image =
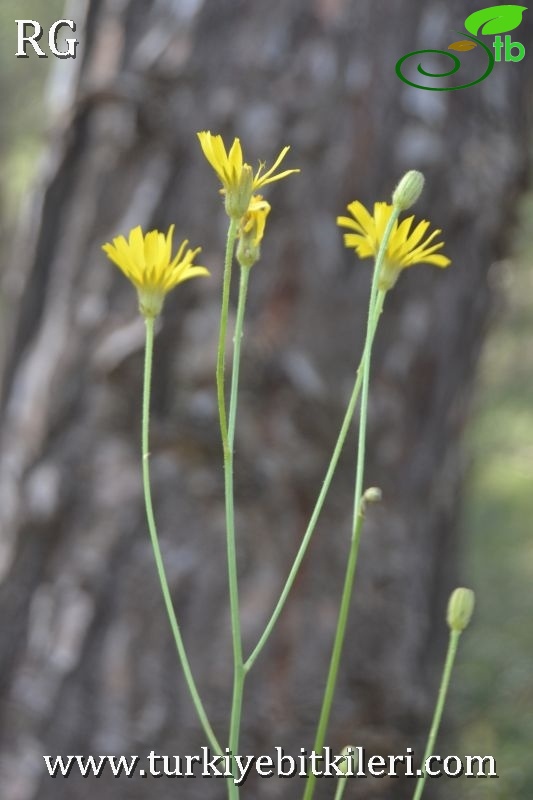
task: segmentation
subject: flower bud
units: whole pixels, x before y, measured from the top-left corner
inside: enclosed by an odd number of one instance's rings
[[[376,503],[381,501],[382,497],[382,493],[380,488],[376,487],[368,487],[363,494],[361,500],[360,508],[360,512],[363,516],[366,512],[367,503]]]
[[[358,753],[355,747],[351,745],[348,745],[343,748],[340,755],[344,757],[343,761],[337,767],[342,771],[344,775],[349,774],[353,776],[357,768],[358,762]]]
[[[372,503],[380,502],[382,499],[382,490],[378,487],[369,487],[364,493],[363,497],[364,501]]]
[[[246,214],[243,215],[238,232],[239,238],[236,255],[238,261],[241,267],[246,268],[250,268],[260,259],[260,246],[264,234],[266,219],[270,211],[270,204],[259,195],[254,195],[251,199]]]
[[[409,209],[418,200],[423,190],[425,180],[423,174],[416,170],[410,170],[401,179],[393,193],[392,198],[393,205],[403,211]]]
[[[247,239],[241,237],[238,241],[236,256],[238,262],[241,267],[249,269],[260,259],[260,246],[256,244],[253,240]]]
[[[465,588],[457,588],[451,595],[449,600],[447,614],[447,624],[452,631],[457,631],[462,632],[468,625],[471,619],[473,613],[475,602],[475,596],[472,590]]]

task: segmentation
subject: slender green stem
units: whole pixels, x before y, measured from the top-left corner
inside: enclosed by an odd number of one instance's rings
[[[389,220],[386,226],[376,259],[373,275],[367,322],[367,332],[363,355],[363,380],[361,401],[359,435],[354,498],[353,519],[353,537],[355,537],[355,531],[361,502],[363,487],[366,443],[366,432],[370,371],[372,346],[377,325],[382,309],[386,291],[379,289],[379,279],[390,236],[401,211],[397,206],[393,207]]]
[[[239,295],[235,328],[233,362],[231,382],[229,414],[228,439],[224,454],[227,549],[232,637],[234,665],[234,677],[229,742],[230,751],[234,756],[238,751],[243,694],[245,675],[243,660],[238,587],[237,561],[236,554],[234,510],[233,458],[238,394],[241,345],[249,275],[249,269],[241,267]],[[234,787],[234,796],[239,796],[238,787]]]
[[[420,800],[423,792],[427,776],[425,769],[426,760],[432,755],[441,720],[453,667],[457,651],[461,631],[451,629],[450,633],[447,653],[439,690],[437,701],[431,726],[424,754],[424,758],[422,766],[423,774],[418,778],[413,796],[413,800]]]
[[[336,790],[334,800],[342,800],[343,795],[346,787],[347,781],[347,777],[343,776],[338,778]]]
[[[356,528],[355,546],[350,548],[342,595],[337,627],[337,632],[334,642],[323,701],[313,749],[318,754],[324,746],[328,723],[335,690],[342,652],[344,638],[343,634],[346,628],[357,561],[358,547],[364,516],[361,511]],[[312,771],[307,779],[304,795],[304,800],[313,796],[316,777]]]
[[[236,408],[233,414],[233,429],[230,443],[226,410],[225,385],[225,357],[233,257],[239,221],[231,217],[228,229],[225,253],[220,322],[216,370],[217,400],[223,452],[225,484],[225,501],[227,554],[234,669],[232,708],[230,727],[230,748],[235,716],[240,722],[240,707],[242,703],[242,652],[235,543],[233,486],[233,445]],[[235,785],[231,777],[227,781],[229,800],[237,800],[240,790]],[[238,382],[234,388],[232,379],[231,397],[236,405]],[[235,355],[233,365],[235,370]]]
[[[233,465],[233,447],[235,431],[240,353],[240,335],[236,334],[240,316],[241,333],[244,313],[244,300],[241,304],[241,291],[239,295],[238,317],[236,326],[230,401],[230,431],[227,420],[225,392],[225,356],[233,256],[238,226],[238,221],[231,217],[228,229],[225,255],[220,324],[216,372],[217,397],[223,452],[225,484],[226,537],[233,657],[234,662],[232,704],[229,740],[230,750],[235,754],[239,734],[244,677],[240,620],[234,515]],[[239,797],[239,791],[232,779],[228,779],[228,791],[230,799]]]
[[[298,551],[275,608],[256,646],[244,664],[247,673],[252,667],[268,640],[285,605],[314,532],[322,509],[333,479],[353,418],[362,383],[363,375],[364,353],[356,373],[356,378],[341,427],[320,492]],[[373,336],[379,319],[381,308],[373,316]]]
[[[352,536],[355,537],[358,517],[360,511],[363,489],[366,446],[366,429],[368,413],[368,405],[370,374],[371,356],[373,341],[378,322],[381,315],[386,294],[384,290],[379,290],[375,296],[371,298],[371,304],[368,323],[367,336],[363,358],[363,373],[361,397],[360,417],[355,488],[354,495]]]
[[[366,432],[371,355],[374,337],[386,292],[379,289],[379,278],[389,239],[399,215],[399,209],[394,207],[384,232],[375,262],[368,313],[366,338],[363,352],[362,369],[363,374],[361,394],[361,404],[356,472],[352,534],[337,624],[323,700],[313,750],[318,753],[324,746],[344,643],[355,577],[363,519],[362,490],[364,475]],[[312,800],[317,777],[312,772],[307,779],[303,799]]]
[[[291,590],[314,532],[334,475],[353,419],[362,381],[362,361],[356,373],[356,378],[335,447],[318,497],[309,522],[288,576],[274,610],[256,646],[245,663],[246,673],[250,670],[267,642],[283,609],[288,596]]]
[[[228,229],[225,254],[222,297],[216,369],[217,400],[218,404],[220,424],[223,447],[227,449],[227,435],[228,437],[225,392],[225,355],[231,281],[232,264],[238,225],[238,221],[231,217]]]
[[[233,450],[235,434],[237,408],[238,402],[238,393],[240,366],[241,348],[243,334],[244,318],[248,288],[250,269],[242,267],[240,271],[240,279],[239,294],[234,339],[234,346],[233,363],[231,383],[228,434],[228,442],[231,450]]]
[[[189,692],[198,716],[206,736],[213,750],[219,755],[223,752],[209,721],[194,680],[174,608],[165,570],[158,537],[152,502],[149,463],[149,421],[154,329],[154,319],[146,318],[145,362],[144,367],[142,418],[142,472],[145,506],[149,532],[158,576],[165,605],[175,643]]]

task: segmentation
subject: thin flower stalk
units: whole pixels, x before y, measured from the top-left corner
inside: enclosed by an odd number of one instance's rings
[[[323,484],[301,544],[277,604],[258,643],[245,663],[246,672],[250,670],[268,640],[284,606],[306,552],[332,481],[352,420],[362,384],[365,356],[364,352],[357,374],[355,383],[341,428]],[[367,228],[362,228],[362,222],[358,229],[360,238],[365,240],[368,250],[355,250],[362,258],[372,254],[377,257],[385,234],[393,240],[392,254],[402,253],[405,257],[408,252],[405,247],[404,234],[411,224],[413,217],[408,220],[409,226],[398,229],[397,221],[401,208],[398,203],[392,215],[392,207],[384,203],[376,204],[378,211],[378,219],[373,219],[357,201],[349,205],[349,209],[357,209],[360,219],[365,221]],[[390,242],[382,255],[379,275],[374,282],[369,307],[371,310],[379,287],[383,279],[383,270],[387,268],[387,259],[392,251]],[[373,319],[373,337],[382,308],[371,312]],[[351,228],[354,221],[340,216],[337,221],[341,227],[347,227],[346,220]],[[360,469],[356,494],[360,499],[362,488],[362,472]],[[439,254],[437,266],[446,266],[451,262],[445,257]],[[399,268],[393,257],[388,268],[396,274]],[[349,234],[345,236],[345,244],[351,248],[354,244]],[[422,236],[429,224],[424,222],[422,230],[418,224],[414,230],[421,230]],[[354,531],[358,500],[354,504]],[[411,257],[408,265],[415,263]],[[361,455],[364,459],[364,443]]]
[[[322,705],[313,750],[318,753],[323,748],[328,727],[345,637],[355,577],[364,514],[361,502],[364,470],[367,412],[371,354],[374,337],[386,292],[378,289],[381,270],[391,233],[401,211],[395,205],[383,232],[383,237],[380,242],[374,268],[369,307],[366,337],[363,354],[363,374],[361,394],[361,403],[354,503],[353,527],[337,625]],[[313,796],[317,777],[312,772],[307,779],[303,799],[310,800]]]
[[[450,265],[450,260],[437,251],[443,247],[444,243],[433,244],[433,240],[441,231],[437,230],[422,242],[430,223],[422,220],[411,232],[414,216],[398,224],[399,213],[407,207],[397,199],[393,204],[375,203],[373,218],[357,200],[348,207],[353,218],[339,217],[337,221],[340,226],[350,229],[350,233],[345,235],[345,246],[354,247],[361,259],[374,255],[375,261],[367,324],[367,331],[363,355],[363,373],[357,462],[354,498],[352,534],[338,620],[330,664],[314,747],[317,752],[324,746],[346,632],[350,605],[353,592],[363,519],[363,491],[371,352],[375,333],[386,293],[395,283],[402,270],[417,263],[429,263],[441,267]],[[312,773],[305,784],[304,800],[312,800],[316,779]]]
[[[346,786],[347,782],[347,777],[339,777],[335,794],[334,800],[342,800]]]
[[[202,727],[210,745],[217,754],[221,754],[223,751],[210,723],[194,679],[176,615],[169,587],[159,542],[152,501],[149,462],[149,422],[154,330],[154,317],[145,317],[146,330],[142,414],[142,473],[145,507],[150,538],[160,585],[167,614],[188,689]]]
[[[413,796],[413,800],[421,800],[427,777],[425,766],[426,761],[434,751],[434,747],[440,725],[448,691],[451,676],[457,652],[458,645],[461,634],[460,630],[450,630],[447,653],[434,714],[423,758],[422,774],[418,777]]]
[[[225,460],[225,494],[226,506],[227,550],[230,590],[230,606],[234,664],[234,676],[229,739],[229,748],[232,754],[238,753],[245,675],[243,657],[238,590],[238,580],[235,538],[233,461],[236,421],[238,402],[239,375],[245,310],[250,270],[241,266],[239,295],[235,328],[233,362],[230,395],[228,433],[228,448]],[[233,796],[238,797],[238,787],[233,786]]]
[[[188,689],[202,727],[209,743],[216,753],[222,753],[222,749],[210,723],[195,683],[172,600],[160,547],[152,500],[149,461],[149,424],[154,332],[154,320],[161,313],[166,295],[178,284],[195,277],[210,275],[207,269],[193,263],[201,248],[189,249],[187,239],[181,243],[176,255],[172,256],[173,224],[166,235],[155,229],[144,235],[140,226],[131,230],[128,239],[123,236],[115,237],[111,243],[104,244],[102,248],[108,257],[124,274],[136,288],[139,302],[139,310],[145,320],[146,333],[143,384],[141,438],[143,492],[148,528],[161,590],[172,633]]]
[[[227,330],[233,258],[238,226],[238,221],[230,219],[227,235],[224,265],[220,325],[217,351],[216,374],[217,400],[223,450],[225,457],[228,446],[228,437],[225,392],[225,361]]]
[[[475,601],[474,591],[460,586],[450,595],[447,612],[447,623],[450,630],[446,657],[431,725],[423,758],[422,767],[414,791],[413,800],[421,800],[427,777],[426,766],[427,760],[434,752],[434,748],[439,729],[446,700],[451,676],[457,652],[459,640],[462,633],[470,623],[474,609]]]
[[[275,608],[257,644],[245,663],[245,672],[250,670],[268,641],[283,609],[295,581],[313,535],[331,484],[352,423],[360,392],[362,381],[362,359],[355,376],[356,377],[340,430],[321,488],[301,543]]]
[[[217,398],[223,454],[225,505],[226,542],[233,662],[233,683],[229,741],[229,746],[232,753],[238,753],[233,744],[238,738],[242,705],[243,683],[243,660],[235,534],[233,458],[238,380],[238,362],[240,358],[240,352],[234,353],[230,397],[230,408],[231,432],[228,425],[225,392],[225,356],[233,259],[238,228],[238,220],[230,218],[226,243],[216,372]],[[230,779],[228,783],[229,800],[235,800],[239,795],[239,787]]]
[[[335,793],[334,800],[342,800],[347,783],[347,776],[339,776],[337,780],[337,785]]]
[[[222,183],[226,210],[230,219],[226,245],[216,375],[218,408],[223,449],[227,555],[234,674],[229,739],[229,750],[236,755],[238,748],[245,675],[243,660],[235,534],[233,454],[237,407],[241,342],[249,273],[249,269],[260,256],[260,247],[270,206],[260,195],[253,195],[253,190],[278,180],[300,170],[289,170],[276,174],[276,170],[290,148],[284,148],[272,167],[265,172],[262,163],[254,176],[250,166],[244,163],[239,139],[235,139],[228,153],[220,136],[214,136],[208,132],[200,132],[198,136],[204,154]],[[226,410],[225,371],[225,358],[232,266],[237,234],[239,238],[238,258],[241,265],[241,278],[235,332],[230,396],[229,419]],[[239,790],[235,785],[229,784],[230,798],[238,798]]]
[[[229,748],[232,755],[238,752],[245,678],[246,674],[243,661],[238,594],[238,581],[235,542],[233,469],[233,459],[238,399],[239,376],[245,311],[250,271],[260,256],[260,248],[265,229],[266,220],[271,206],[259,196],[253,196],[248,210],[241,220],[238,231],[239,243],[237,258],[240,264],[240,281],[235,330],[229,413],[228,436],[228,453],[226,489],[226,508],[229,513],[227,520],[228,563],[230,568],[230,588],[236,593],[231,608],[232,631],[238,631],[238,640],[234,635],[234,681],[230,725]],[[239,796],[238,787],[232,787],[231,796]]]

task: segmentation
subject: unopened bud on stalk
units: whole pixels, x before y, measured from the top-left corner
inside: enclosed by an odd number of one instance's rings
[[[340,755],[344,757],[343,762],[340,763],[338,768],[342,771],[344,775],[349,774],[353,776],[357,768],[358,762],[358,754],[355,747],[350,745],[344,747]]]
[[[468,625],[471,619],[474,609],[475,601],[475,596],[472,590],[465,588],[457,588],[451,595],[449,600],[447,614],[447,624],[452,631],[457,631],[462,632]]]
[[[381,501],[382,497],[382,490],[378,487],[368,487],[363,494],[361,502],[361,513],[364,514],[366,510],[367,503],[376,503]]]
[[[382,490],[378,487],[369,487],[364,493],[363,497],[366,501],[371,503],[380,502],[382,498]]]
[[[423,174],[416,170],[410,170],[401,179],[393,193],[392,197],[393,205],[403,211],[409,209],[418,199],[423,191],[425,180]]]
[[[241,267],[249,269],[260,259],[260,246],[263,238],[267,217],[270,211],[270,204],[259,195],[254,195],[251,199],[247,212],[243,215],[238,232],[239,241],[236,254],[237,258]]]

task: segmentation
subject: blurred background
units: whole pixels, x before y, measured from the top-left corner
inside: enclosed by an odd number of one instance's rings
[[[395,63],[407,51],[446,46],[476,3],[351,0],[153,0],[74,0],[4,0],[0,9],[0,254],[0,780],[4,800],[117,798],[224,797],[222,782],[91,778],[51,779],[44,774],[42,754],[194,754],[203,743],[179,670],[160,598],[144,521],[138,456],[143,334],[133,290],[99,250],[102,243],[138,224],[163,229],[175,221],[178,235],[201,245],[213,279],[183,286],[169,298],[156,342],[152,428],[152,464],[158,522],[173,593],[202,695],[215,728],[224,734],[230,698],[231,658],[225,581],[223,483],[213,379],[225,224],[216,178],[200,153],[195,131],[206,129],[242,139],[247,161],[270,160],[289,143],[287,165],[303,172],[270,188],[272,208],[261,264],[254,268],[243,358],[243,386],[236,449],[239,558],[246,653],[254,646],[275,601],[312,509],[348,398],[362,343],[371,267],[344,250],[334,219],[351,200],[386,199],[404,170],[422,169],[428,186],[415,211],[444,231],[450,270],[417,267],[405,273],[388,299],[377,340],[370,410],[367,483],[382,486],[385,501],[368,514],[347,645],[328,743],[339,751],[349,741],[379,755],[423,748],[446,644],[445,607],[449,592],[460,583],[476,589],[475,620],[463,638],[438,753],[494,755],[500,779],[429,781],[426,797],[462,796],[530,800],[533,790],[530,744],[533,736],[532,450],[533,300],[530,167],[532,77],[527,61],[498,64],[484,83],[459,92],[428,92],[406,86],[394,74]],[[277,744],[289,752],[311,747],[335,622],[347,549],[355,452],[354,433],[290,602],[247,687],[241,753],[270,753]],[[16,18],[37,19],[45,29],[61,16],[77,21],[78,58],[16,59]],[[348,785],[346,797],[401,799],[412,795],[411,782],[368,780]],[[262,798],[292,797],[295,785],[273,779],[247,783],[242,794]],[[513,38],[531,42],[528,12]],[[320,781],[316,797],[332,797],[332,783]]]

